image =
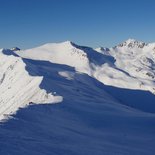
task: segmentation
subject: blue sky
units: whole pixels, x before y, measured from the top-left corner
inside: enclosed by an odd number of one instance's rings
[[[49,42],[59,42],[69,40],[81,45],[87,45],[92,47],[96,47],[101,46],[111,47],[129,38],[133,38],[147,42],[155,42],[155,10],[154,8],[155,4],[155,0],[0,0],[0,48],[9,48],[14,46],[18,46],[22,48],[29,48],[33,47]]]

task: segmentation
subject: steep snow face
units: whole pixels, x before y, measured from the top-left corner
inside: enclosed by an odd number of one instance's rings
[[[42,46],[35,48],[27,50],[21,51],[16,51],[17,54],[25,58],[28,58],[36,60],[44,60],[52,62],[52,63],[65,64],[77,68],[75,69],[81,72],[86,73],[90,75],[91,73],[90,69],[89,62],[87,55],[85,52],[73,46],[73,43],[69,41],[65,41],[67,42],[59,43],[52,43],[46,44]]]
[[[44,90],[39,87],[42,81],[43,77],[35,76],[30,76],[26,70],[25,68],[26,66],[22,59],[19,57],[5,55],[3,54],[4,50],[0,50],[0,95],[0,120],[4,119],[11,114],[15,113],[20,107],[24,107],[28,105],[32,102],[37,104],[42,103],[40,104],[47,103],[56,103],[62,101],[62,97],[60,96],[55,96],[50,93],[49,94]]]

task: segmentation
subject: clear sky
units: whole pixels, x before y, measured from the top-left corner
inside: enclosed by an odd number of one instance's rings
[[[133,38],[147,42],[155,42],[155,0],[0,0],[0,48],[9,48],[15,46],[22,48],[29,48],[33,47],[49,42],[59,42],[69,40],[81,45],[87,45],[92,47],[96,47],[101,46],[111,47],[129,38]]]

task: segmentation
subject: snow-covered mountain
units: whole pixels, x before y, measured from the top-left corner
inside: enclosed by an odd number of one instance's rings
[[[152,92],[153,93],[155,93],[155,82],[154,84],[155,78],[155,43],[149,44],[147,44],[143,42],[134,40],[135,39],[128,39],[128,40],[118,45],[113,48],[107,49],[109,50],[102,48],[95,49],[99,52],[105,55],[108,51],[108,55],[112,56],[115,60],[114,67],[113,68],[117,69],[117,72],[112,73],[112,77],[113,78],[109,77],[110,78],[109,82],[106,82],[106,84],[111,85],[118,87],[124,88],[135,89],[148,90]],[[103,81],[101,76],[102,83],[103,82],[104,84],[104,79]],[[117,82],[113,83],[114,79]],[[117,74],[118,76],[118,81],[117,78]]]
[[[80,46],[72,42],[68,41],[61,43],[49,43],[42,46],[26,50],[21,50],[17,47],[10,49],[1,49],[0,52],[0,112],[0,120],[8,119],[0,123],[0,154],[23,155],[49,155],[61,154],[66,155],[81,155],[92,154],[101,155],[106,154],[112,155],[116,154],[123,155],[135,154],[148,155],[153,155],[155,151],[155,124],[155,79],[155,43],[148,44],[132,39],[130,39],[112,48],[100,48],[94,49],[90,47]],[[49,103],[57,103],[52,105]]]
[[[143,90],[148,90],[155,94],[155,85],[154,81],[155,77],[155,44],[147,44],[143,42],[137,41],[133,39],[130,39],[126,41],[113,48],[107,49],[109,48],[98,48],[94,50],[88,47],[79,46],[69,41],[61,43],[53,44],[46,44],[40,47],[32,49],[21,51],[16,51],[14,52],[24,58],[28,58],[36,60],[42,60],[49,61],[54,63],[63,64],[70,66],[75,67],[76,70],[80,72],[85,73],[105,84],[122,88],[136,89]]]

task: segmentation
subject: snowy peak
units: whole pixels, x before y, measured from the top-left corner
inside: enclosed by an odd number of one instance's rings
[[[122,47],[135,48],[142,48],[147,45],[147,44],[141,41],[138,41],[134,39],[129,39],[124,42],[119,44],[117,47]]]
[[[35,60],[40,60],[49,61],[53,63],[69,65],[68,66],[74,67],[79,71],[90,74],[89,67],[89,62],[87,56],[87,55],[82,49],[78,48],[79,46],[70,41],[64,41],[66,42],[58,43],[50,43],[31,49],[20,51],[16,51],[16,55],[17,54],[24,58],[27,58]]]
[[[74,44],[70,41],[63,41],[65,42],[55,43],[47,43],[39,47],[51,47],[49,46],[53,47],[51,46],[55,47],[53,46],[59,47],[63,46],[64,48],[67,47],[72,47],[72,44]]]

